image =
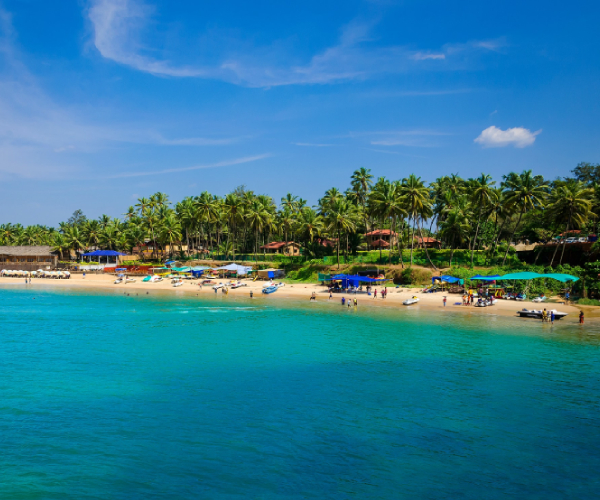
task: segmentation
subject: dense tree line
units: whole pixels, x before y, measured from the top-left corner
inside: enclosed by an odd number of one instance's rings
[[[257,255],[264,244],[277,240],[295,240],[302,244],[306,258],[318,257],[328,252],[349,255],[365,247],[365,233],[379,229],[392,229],[399,237],[386,252],[389,261],[394,254],[402,260],[403,250],[410,250],[408,261],[413,263],[413,252],[424,236],[435,235],[450,252],[450,266],[454,249],[469,249],[472,263],[475,250],[482,250],[505,261],[509,250],[509,243],[520,240],[547,241],[560,234],[577,229],[595,233],[600,205],[600,165],[581,163],[573,171],[573,176],[549,181],[529,171],[506,174],[499,184],[486,174],[465,180],[457,175],[442,176],[428,185],[419,177],[412,175],[400,180],[375,179],[369,169],[361,168],[352,173],[349,187],[344,193],[335,188],[328,189],[315,207],[308,206],[305,200],[291,194],[282,197],[278,207],[271,197],[248,191],[242,186],[222,198],[205,192],[172,204],[166,194],[159,192],[130,206],[122,219],[105,216],[90,221],[79,210],[57,228],[36,225],[27,227],[8,223],[0,226],[0,245],[49,245],[63,255],[93,247],[126,251],[148,244],[153,248],[154,258],[159,259],[159,249],[169,248],[171,253],[180,253],[181,245],[186,245],[190,255],[200,252],[217,253],[233,258],[241,253]],[[565,245],[557,245],[551,261],[561,263]]]

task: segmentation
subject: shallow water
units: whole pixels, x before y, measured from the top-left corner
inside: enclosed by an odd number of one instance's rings
[[[0,499],[97,499],[378,498],[550,499],[597,497],[600,475],[600,331],[594,326],[548,325],[526,320],[388,309],[352,310],[333,304],[222,297],[124,296],[117,293],[28,289],[24,287],[0,287]]]

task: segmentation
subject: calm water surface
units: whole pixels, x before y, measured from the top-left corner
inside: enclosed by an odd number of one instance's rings
[[[43,290],[23,286],[0,286],[0,499],[233,499],[326,498],[410,499],[597,498],[600,487],[600,331],[593,326],[549,325],[516,319],[427,313],[416,310],[348,310],[333,304],[214,297],[207,298]]]

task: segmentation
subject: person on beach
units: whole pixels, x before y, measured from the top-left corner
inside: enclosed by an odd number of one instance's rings
[[[332,291],[330,287],[329,292],[329,300],[333,299],[332,298]]]
[[[548,320],[548,316],[546,308],[545,307],[542,313],[542,322],[547,322]]]
[[[464,307],[466,304],[466,298],[464,294],[463,294],[462,299],[462,303]]]
[[[253,298],[253,292],[251,289],[250,294],[250,298]]]
[[[86,274],[84,270],[83,275],[83,279],[85,279]]]
[[[446,307],[447,298],[445,295],[443,298],[443,306]]]
[[[341,300],[342,307],[343,306],[345,305],[345,297],[342,297]]]
[[[377,297],[377,289],[374,289],[374,299],[378,298]]]
[[[565,294],[565,303],[568,304],[570,296],[569,292],[567,291]]]
[[[553,324],[555,319],[555,315],[554,310],[551,310],[550,313],[550,319],[552,326]]]
[[[584,324],[584,312],[582,311],[580,311],[579,316],[579,324]]]
[[[357,307],[357,300],[358,299],[354,298],[354,307]]]

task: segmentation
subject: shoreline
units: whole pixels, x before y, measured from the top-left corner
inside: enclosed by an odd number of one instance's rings
[[[271,300],[293,299],[309,301],[311,294],[315,292],[317,302],[340,302],[342,297],[349,299],[357,298],[359,307],[380,307],[411,310],[422,310],[439,314],[447,312],[475,315],[491,315],[517,318],[516,312],[523,309],[555,308],[568,314],[560,323],[578,324],[578,316],[580,309],[584,309],[587,318],[594,319],[595,308],[578,307],[553,303],[540,304],[526,301],[498,300],[496,305],[483,308],[462,305],[462,296],[457,294],[447,294],[447,307],[443,305],[442,294],[426,294],[403,288],[388,288],[387,299],[375,298],[364,293],[335,293],[330,300],[327,288],[316,284],[287,284],[272,295],[261,294],[264,281],[241,280],[248,285],[237,289],[229,289],[230,296],[248,298],[251,290],[255,299],[264,303]],[[26,285],[23,278],[0,278],[0,284],[22,285],[32,290],[38,286],[45,288],[87,288],[96,290],[160,292],[174,295],[223,296],[220,290],[215,293],[211,286],[198,287],[199,280],[184,281],[184,285],[174,288],[169,280],[157,283],[143,282],[139,278],[133,283],[114,285],[115,276],[109,275],[87,275],[85,279],[80,274],[73,274],[69,280],[45,279],[33,279],[31,283]],[[414,295],[420,298],[419,303],[411,306],[405,306],[401,303]],[[525,321],[536,321],[529,319]]]

